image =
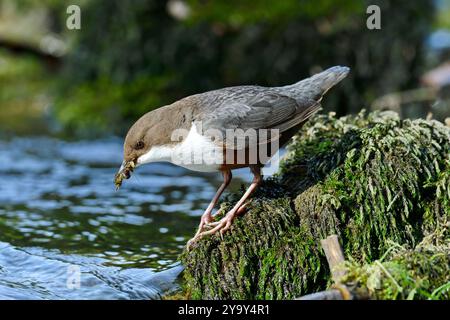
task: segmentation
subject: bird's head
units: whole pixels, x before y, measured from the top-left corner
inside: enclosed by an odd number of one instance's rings
[[[157,118],[150,112],[141,117],[129,130],[125,138],[122,164],[115,176],[114,182],[117,189],[121,186],[123,180],[129,178],[136,167],[146,162],[146,156],[155,144],[155,135],[158,131],[158,127]]]
[[[190,127],[191,122],[191,118],[186,117],[183,112],[190,108],[181,100],[173,104],[164,106],[149,112],[142,116],[129,130],[126,136],[124,144],[124,152],[122,165],[116,175],[114,181],[117,189],[121,186],[123,179],[128,179],[135,168],[145,163],[161,161],[170,161],[172,154],[172,148],[175,143],[180,141],[177,135],[176,140],[172,140],[173,134],[177,129],[181,129],[185,130]]]

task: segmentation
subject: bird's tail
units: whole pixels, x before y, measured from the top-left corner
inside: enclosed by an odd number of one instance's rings
[[[291,95],[300,100],[305,99],[312,99],[318,101],[328,90],[334,86],[348,75],[350,68],[343,66],[334,66],[324,71],[291,85],[280,87],[280,89],[285,90],[291,93]]]

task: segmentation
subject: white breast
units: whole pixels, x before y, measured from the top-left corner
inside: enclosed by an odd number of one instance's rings
[[[170,162],[176,165],[181,166],[194,171],[207,172],[214,172],[218,170],[223,161],[223,152],[222,148],[213,143],[208,137],[204,136],[199,133],[195,124],[193,123],[189,131],[178,130],[172,135],[173,141],[181,141],[181,142],[165,146],[153,146],[150,151],[138,158],[138,165],[140,165],[151,162]]]

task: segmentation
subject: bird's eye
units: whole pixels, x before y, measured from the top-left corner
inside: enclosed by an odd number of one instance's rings
[[[144,142],[142,141],[138,141],[135,145],[135,149],[139,150],[140,149],[144,148]]]

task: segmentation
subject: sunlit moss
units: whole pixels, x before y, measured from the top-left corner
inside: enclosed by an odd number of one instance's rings
[[[354,286],[356,292],[365,291],[370,298],[378,299],[450,299],[450,251],[449,222],[444,222],[440,227],[423,239],[414,249],[394,243],[382,258],[369,264],[361,265],[354,261],[348,262],[346,268],[347,274],[344,281]]]

